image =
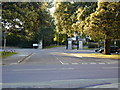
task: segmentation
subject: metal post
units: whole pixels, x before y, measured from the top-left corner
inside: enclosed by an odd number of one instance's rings
[[[6,32],[4,32],[4,51],[6,48]]]
[[[58,33],[58,47],[59,45],[59,31]]]

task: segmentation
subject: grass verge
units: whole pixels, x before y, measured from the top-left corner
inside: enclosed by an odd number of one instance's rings
[[[56,47],[61,47],[65,45],[59,45],[61,46],[57,45],[59,46],[47,46],[43,49],[55,48]]]
[[[109,55],[105,55],[100,53],[94,53],[90,54],[86,53],[87,54],[83,53],[71,53],[73,54],[67,53],[60,53],[68,56],[73,56],[77,57],[81,56],[79,57],[83,56],[81,57],[87,57],[100,58],[104,58],[102,59],[106,58],[111,59],[115,59],[119,60],[120,58],[120,54]]]
[[[14,55],[14,54],[18,54],[15,52],[7,52],[3,51],[1,52],[0,53],[0,58],[3,58]]]
[[[111,55],[107,55],[96,53],[98,54],[77,54],[84,57],[90,57],[101,58],[105,58],[116,59],[120,59],[120,54]]]

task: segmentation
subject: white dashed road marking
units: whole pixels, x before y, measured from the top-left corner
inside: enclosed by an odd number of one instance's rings
[[[95,63],[89,63],[92,64],[97,64]]]
[[[98,63],[101,64],[106,64],[104,63]]]
[[[74,64],[79,64],[77,63],[71,63]]]
[[[12,63],[9,65],[14,65],[19,63]]]
[[[67,64],[69,63],[64,63],[61,61],[59,62],[62,64]]]
[[[80,63],[83,64],[89,64],[87,63]]]

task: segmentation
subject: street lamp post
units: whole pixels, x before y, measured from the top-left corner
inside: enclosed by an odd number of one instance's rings
[[[58,45],[59,47],[60,37],[60,33],[58,31]]]
[[[4,32],[4,51],[6,48],[6,34],[8,33]]]

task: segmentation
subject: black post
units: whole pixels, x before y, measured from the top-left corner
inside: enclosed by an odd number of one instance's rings
[[[6,48],[6,32],[4,32],[4,51]]]
[[[66,49],[68,49],[68,37],[66,33]]]
[[[78,36],[76,36],[77,46],[77,51],[79,48]]]

